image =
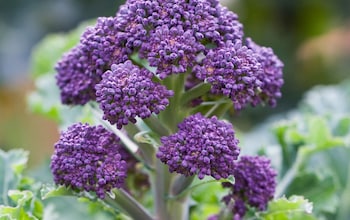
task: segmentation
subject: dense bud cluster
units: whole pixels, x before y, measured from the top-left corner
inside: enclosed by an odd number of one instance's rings
[[[57,73],[56,80],[61,92],[61,99],[64,104],[83,105],[91,101],[96,101],[103,112],[103,118],[120,129],[129,123],[136,123],[137,118],[145,119],[164,110],[170,104],[170,111],[166,111],[158,119],[161,124],[166,117],[177,117],[175,121],[180,121],[177,110],[187,115],[187,107],[201,104],[203,100],[214,104],[222,95],[232,100],[235,110],[240,110],[249,104],[255,106],[261,103],[276,105],[276,100],[281,97],[280,89],[283,83],[282,74],[283,65],[270,48],[262,47],[244,36],[242,24],[238,20],[238,16],[220,4],[218,0],[128,0],[120,8],[115,16],[99,18],[94,26],[90,27],[82,34],[79,44],[63,56],[56,66]],[[268,201],[273,196],[275,185],[275,173],[270,167],[269,161],[261,157],[242,157],[239,162],[235,162],[239,154],[238,142],[231,124],[218,120],[215,116],[207,119],[200,112],[187,117],[178,126],[178,131],[172,135],[161,137],[161,145],[158,150],[156,157],[169,166],[169,171],[189,176],[197,175],[201,179],[208,175],[220,180],[234,174],[236,180],[235,185],[226,182],[225,186],[232,188],[232,192],[224,198],[225,203],[235,200],[235,219],[244,215],[246,203],[261,210],[265,209]],[[102,199],[107,191],[122,187],[126,174],[127,166],[118,137],[100,126],[90,126],[86,124],[75,124],[62,133],[60,139],[56,144],[51,166],[56,183],[78,190],[93,191]],[[177,82],[186,79],[184,85]],[[192,112],[202,111],[201,107]],[[197,84],[202,84],[191,91]],[[183,98],[189,94],[189,99]]]
[[[89,27],[83,34],[78,45],[64,55],[61,60],[57,63],[56,68],[57,73],[56,80],[61,92],[61,100],[63,104],[78,104],[82,105],[95,98],[95,86],[101,79],[102,74],[109,69],[112,63],[117,63],[126,61],[128,58],[126,50],[115,39],[116,30],[115,28],[116,18],[111,18],[102,17],[97,20],[97,24],[93,27]]]
[[[161,161],[169,166],[169,172],[176,172],[188,176],[197,175],[201,180],[205,176],[211,176],[216,179],[227,178],[231,173],[234,167],[234,162],[237,158],[240,151],[237,145],[239,141],[235,138],[235,134],[231,124],[219,120],[215,117],[210,118],[206,118],[199,113],[190,116],[178,125],[178,132],[169,136],[165,136],[161,138],[162,145],[159,149],[157,156]]]
[[[104,198],[105,194],[113,188],[119,188],[123,187],[125,176],[126,178],[127,165],[125,161],[122,157],[122,149],[118,137],[101,126],[91,126],[79,123],[71,126],[64,132],[62,132],[59,140],[55,145],[55,151],[51,159],[51,168],[54,178],[55,184],[63,185],[70,187],[74,190],[95,192],[99,198]]]
[[[223,198],[223,200],[227,205],[232,201],[234,202],[233,213],[242,217],[245,215],[246,209],[245,203],[249,205],[256,208],[261,211],[265,210],[270,199],[272,199],[275,191],[276,183],[276,171],[271,168],[270,160],[265,157],[261,156],[242,156],[239,161],[235,165],[235,169],[233,170],[233,174],[235,178],[235,183],[233,184],[227,182],[223,183],[223,186],[232,190],[228,195]]]
[[[121,6],[115,17],[99,18],[96,25],[87,29],[83,34],[79,44],[64,56],[57,64],[57,83],[61,90],[61,99],[64,104],[78,104],[82,105],[96,98],[97,86],[105,72],[111,69],[112,64],[119,64],[131,59],[138,57],[147,61],[150,66],[155,68],[154,72],[161,80],[172,74],[182,74],[187,73],[199,78],[195,81],[203,81],[211,83],[213,94],[226,96],[232,99],[235,109],[239,110],[250,104],[254,106],[262,102],[266,102],[273,106],[276,104],[276,99],[281,96],[280,89],[283,83],[282,76],[282,69],[283,65],[270,48],[261,47],[249,39],[244,40],[243,26],[238,20],[238,16],[223,6],[216,0],[201,1],[197,0],[136,0],[130,0]]]
[[[196,68],[196,75],[199,79],[206,80],[212,85],[212,92],[216,94],[222,94],[230,98],[233,102],[235,109],[239,110],[247,104],[251,102],[258,89],[262,86],[262,82],[257,77],[257,73],[262,72],[261,65],[257,60],[253,51],[242,45],[240,41],[236,41],[235,43],[228,41],[223,47],[219,47],[213,50],[209,51],[206,57],[203,61],[203,65]]]
[[[153,74],[144,68],[142,69],[134,65],[129,61],[117,65],[116,64],[112,65],[111,70],[105,72],[101,81],[95,87],[97,91],[96,93],[97,97],[96,99],[104,113],[103,119],[107,120],[112,124],[116,124],[118,129],[120,129],[129,122],[136,123],[136,117],[145,118],[149,117],[153,113],[157,114],[164,109],[169,103],[168,98],[172,96],[173,92],[166,89],[166,87],[152,81]]]
[[[258,80],[263,83],[260,88],[260,92],[257,93],[251,104],[256,105],[262,101],[268,102],[269,105],[274,106],[276,105],[277,99],[281,97],[282,95],[280,90],[284,82],[282,77],[283,73],[282,70],[284,65],[273,52],[271,48],[264,47],[260,46],[255,43],[249,38],[247,38],[246,43],[247,47],[255,53],[257,61],[261,64],[262,71],[257,76]]]

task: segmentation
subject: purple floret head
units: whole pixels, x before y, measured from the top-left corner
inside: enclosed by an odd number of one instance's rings
[[[162,137],[161,140],[162,145],[157,153],[157,157],[164,163],[168,165],[170,172],[176,172],[188,176],[199,175],[197,176],[201,179],[207,176],[211,176],[216,179],[227,178],[234,168],[234,162],[238,157],[240,150],[238,146],[238,142],[231,124],[219,120],[215,117],[207,118],[199,113],[186,118],[183,122],[178,125],[178,131],[174,134]]]
[[[113,188],[120,188],[124,185],[124,181],[126,177],[127,165],[121,154],[123,150],[118,137],[101,126],[91,126],[87,124],[78,123],[72,125],[65,131],[61,133],[59,141],[55,145],[55,150],[51,160],[51,170],[54,177],[54,182],[59,185],[63,185],[77,191],[82,191],[95,192],[97,196],[101,199],[105,197],[105,193],[110,191]]]
[[[263,156],[242,156],[239,161],[235,163],[235,169],[233,170],[233,174],[235,179],[235,183],[233,184],[227,182],[222,184],[226,188],[230,188],[230,193],[223,198],[223,201],[227,204],[233,201],[234,202],[233,213],[242,217],[244,216],[247,209],[246,206],[247,205],[254,207],[261,211],[266,210],[268,202],[272,199],[275,191],[276,185],[276,177],[277,173],[271,166],[269,159]]]
[[[125,63],[113,64],[111,70],[105,72],[100,82],[96,86],[96,99],[104,113],[103,119],[107,120],[112,124],[116,124],[117,128],[121,129],[123,125],[127,125],[129,122],[136,123],[136,116],[144,119],[150,117],[152,113],[158,114],[165,109],[169,103],[169,99],[173,94],[172,90],[167,90],[165,86],[159,84],[152,81],[153,73],[144,68],[140,68],[132,63],[131,61],[126,61]]]

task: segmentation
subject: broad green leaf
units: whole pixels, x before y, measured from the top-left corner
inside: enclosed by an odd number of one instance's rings
[[[308,126],[309,132],[307,139],[307,142],[310,143],[314,144],[317,147],[326,145],[329,139],[331,139],[331,135],[329,127],[327,124],[325,119],[321,117],[315,116],[317,117],[311,117],[308,122]]]
[[[74,193],[66,187],[62,186],[57,187],[53,185],[43,185],[41,193],[45,203],[49,204],[45,207],[44,220],[57,220],[64,219],[87,220],[92,220],[96,219],[103,220],[109,220],[116,219],[116,213],[108,207],[98,201],[91,201],[87,198],[83,197],[74,198]]]
[[[8,196],[18,205],[20,206],[24,206],[26,202],[32,200],[33,196],[33,192],[27,190],[23,191],[17,190],[9,190],[8,192]]]
[[[267,211],[265,212],[261,215],[262,219],[267,220],[301,220],[299,219],[308,220],[316,220],[316,219],[312,214],[312,204],[301,196],[292,196],[288,199],[283,197],[275,200],[271,201],[268,205]]]
[[[318,175],[315,171],[312,173],[300,173],[294,180],[288,188],[287,195],[291,195],[296,194],[302,195],[314,204],[314,209],[316,213],[327,212],[334,213],[337,207],[339,198],[338,197],[337,192],[339,189],[338,185],[333,177],[329,175],[325,176]]]
[[[46,199],[51,197],[64,196],[73,196],[73,192],[69,189],[63,186],[58,186],[58,187],[54,185],[50,184],[44,184],[41,190],[41,195],[42,199]]]
[[[350,159],[350,148],[346,148],[342,147],[343,148],[334,148],[330,150],[325,151],[322,155],[323,157],[323,164],[332,170],[332,174],[338,177],[340,183],[342,188],[345,188],[347,184],[348,173],[350,164],[349,157]],[[309,165],[314,167],[314,164]]]
[[[334,132],[336,134],[334,135],[344,136],[350,133],[350,116],[346,116],[342,118],[341,118],[337,124],[337,125]]]
[[[40,219],[42,219],[44,214],[44,206],[41,200],[35,199],[33,204],[32,211],[33,215],[39,218]]]
[[[198,186],[193,189],[192,194],[192,198],[199,203],[206,203],[219,204],[222,196],[227,190],[228,189],[224,189],[221,185],[223,184],[220,182],[209,182]],[[192,185],[196,185],[195,181]],[[200,183],[199,181],[196,183]]]
[[[56,122],[60,122],[61,118],[59,113],[61,108],[59,88],[57,87],[55,79],[53,75],[44,75],[35,80],[36,91],[30,94],[27,99],[28,104],[32,112],[44,115],[56,121]]]
[[[79,201],[82,199],[71,196],[60,196],[58,197],[51,197],[43,201],[48,205],[45,205],[45,210],[43,220],[118,220],[117,216],[113,214],[113,215],[109,212],[102,208],[94,210],[90,210],[90,206],[89,203]]]
[[[0,205],[0,220],[5,219],[12,219],[10,220],[15,219],[13,220],[17,219],[15,218],[17,213],[19,212],[18,208],[15,207],[5,206]]]
[[[291,183],[287,189],[287,195],[295,194],[304,196],[314,204],[314,210],[315,216],[319,216],[324,219],[336,219],[337,214],[339,220],[346,219],[350,219],[349,213],[348,192],[346,190],[349,185],[347,182],[349,165],[350,145],[350,103],[343,100],[349,100],[350,94],[350,80],[339,85],[331,86],[319,86],[308,92],[298,108],[287,114],[287,119],[278,122],[274,129],[274,133],[281,150],[282,160],[281,166],[276,166],[279,170],[279,175],[282,180],[289,179]],[[285,173],[292,168],[296,161],[296,155],[301,155],[298,162],[299,165],[291,178],[283,178]],[[271,126],[271,119],[266,122],[258,127],[267,127]],[[266,146],[273,145],[272,141],[266,144]],[[281,118],[286,118],[286,115],[282,115]],[[276,125],[276,119],[272,121]],[[277,160],[275,157],[270,159]],[[343,214],[336,213],[341,211]],[[265,130],[260,132],[264,134]],[[265,152],[269,149],[265,148]]]
[[[42,189],[40,194],[44,195],[52,191],[51,196],[49,193],[48,197],[42,202],[45,204],[44,211],[42,219],[45,220],[95,220],[116,220],[115,215],[111,215],[109,211],[101,208],[91,209],[90,202],[81,202],[83,197],[78,198],[71,196],[67,191],[67,196],[63,196],[66,194],[63,192],[61,192],[55,195],[54,194],[57,187],[52,184],[45,184],[40,188]],[[31,172],[32,176],[37,180],[47,183],[52,182],[52,176],[51,172],[49,168],[49,162],[44,163],[39,167]],[[100,204],[100,207],[104,207],[104,205]],[[98,203],[97,201],[91,203]],[[89,200],[86,197],[85,200]],[[65,191],[63,188],[62,191]],[[34,207],[33,213],[35,209]]]
[[[190,219],[193,220],[199,220],[206,219],[210,216],[216,214],[218,214],[220,211],[220,207],[219,205],[211,204],[204,204],[206,203],[199,205],[196,209],[191,212],[191,216]]]
[[[287,130],[285,135],[286,135],[285,137],[287,142],[292,144],[296,144],[303,143],[305,140],[305,135],[300,132],[297,128],[293,126],[294,127],[291,127]]]
[[[192,184],[193,188],[191,191],[193,205],[191,209],[191,219],[195,220],[206,219],[210,216],[214,214],[218,214],[220,211],[221,200],[223,196],[227,194],[228,189],[222,187],[222,182],[207,180],[208,182],[204,183],[197,179]]]
[[[334,137],[331,132],[331,127],[329,122],[328,124],[325,118],[325,117],[318,116],[314,116],[309,119],[308,124],[309,133],[306,140],[307,143],[316,148],[315,151],[320,151],[328,149],[333,147],[344,146],[345,142],[343,138],[339,137]]]
[[[325,115],[329,114],[333,115],[340,114],[348,114],[350,111],[350,102],[344,100],[349,100],[350,92],[350,81],[348,80],[338,85],[328,86],[317,86],[312,89],[306,93],[304,98],[300,105],[300,110],[310,113],[318,115]]]
[[[31,111],[35,113],[43,115],[49,118],[55,120],[59,124],[61,128],[65,128],[69,125],[78,121],[83,122],[93,123],[94,119],[94,115],[92,114],[89,106],[72,106],[62,105],[60,98],[60,93],[53,75],[43,75],[39,77],[35,82],[37,90],[33,92],[29,95],[27,99],[28,105]]]
[[[5,152],[0,149],[0,204],[10,205],[8,194],[8,190],[16,189],[20,181],[21,177],[23,171],[26,166],[28,158],[28,152],[23,150],[12,150]]]
[[[0,219],[4,218],[4,219],[37,220],[41,219],[43,215],[43,211],[41,202],[38,201],[33,198],[33,193],[30,191],[28,191],[10,190],[9,193],[9,197],[14,201],[15,205],[14,207],[8,206],[0,206]],[[41,208],[38,207],[41,206]]]
[[[349,210],[350,204],[350,169],[350,165],[346,168],[348,169],[347,180],[346,186],[344,191],[342,193],[340,201],[339,210],[337,218],[337,220],[350,219],[350,208]]]

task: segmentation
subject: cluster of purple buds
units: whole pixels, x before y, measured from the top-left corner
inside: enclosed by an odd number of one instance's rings
[[[104,113],[103,119],[108,121],[112,124],[116,124],[118,129],[121,129],[123,125],[127,125],[129,121],[135,124],[137,116],[143,119],[150,117],[153,112],[157,114],[161,111],[164,110],[169,103],[168,98],[173,95],[173,91],[167,90],[165,86],[159,84],[152,81],[153,74],[145,68],[141,69],[137,66],[133,65],[130,60],[124,63],[118,64],[114,64],[111,66],[111,70],[105,72],[102,77],[102,80],[95,86],[96,90],[96,99]]]
[[[276,185],[276,177],[277,173],[271,166],[270,161],[268,158],[261,156],[242,156],[239,161],[235,163],[235,168],[233,171],[233,175],[235,179],[235,183],[233,184],[225,181],[222,185],[226,188],[230,188],[230,193],[223,198],[223,200],[227,205],[234,201],[233,211],[232,211],[236,216],[243,217],[247,211],[246,205],[256,208],[261,211],[266,210],[268,202],[272,199],[275,191]]]
[[[216,179],[227,178],[231,173],[234,168],[234,162],[238,157],[240,150],[238,146],[238,141],[235,137],[235,134],[231,124],[219,120],[214,116],[211,118],[207,118],[198,113],[197,114],[190,116],[178,125],[178,132],[169,136],[165,136],[161,138],[162,145],[156,155],[162,162],[168,165],[170,172],[176,172],[188,176],[198,175],[201,180],[205,176],[211,176]]]
[[[55,150],[51,160],[51,170],[53,174],[55,183],[60,185],[64,185],[74,190],[83,191],[91,191],[96,193],[99,198],[105,198],[105,193],[114,188],[119,188],[123,187],[127,169],[127,164],[122,156],[126,153],[120,144],[120,141],[118,137],[101,126],[91,126],[79,123],[71,126],[64,132],[62,132],[59,140],[55,145]]]
[[[56,68],[57,73],[56,78],[61,94],[61,100],[63,104],[83,105],[91,100],[95,100],[96,96],[95,86],[101,79],[103,73],[110,68],[111,64],[116,63],[123,62],[128,59],[126,49],[116,41],[115,36],[118,31],[115,27],[116,25],[116,19],[102,17],[97,20],[95,27],[88,27],[81,37],[80,43],[63,56],[61,60],[57,63]]]
[[[212,85],[211,94],[228,96],[233,102],[235,110],[239,110],[250,104],[254,106],[265,102],[275,106],[277,98],[281,96],[280,89],[283,83],[282,76],[283,63],[273,54],[272,49],[259,46],[248,37],[245,41],[242,24],[238,20],[238,16],[223,6],[216,0],[201,1],[197,0],[151,0],[130,0],[121,6],[115,17],[99,18],[96,25],[87,29],[83,34],[79,44],[64,56],[58,63],[56,67],[58,74],[56,75],[57,83],[61,91],[62,103],[82,105],[92,100],[101,101],[97,96],[104,96],[100,90],[101,86],[96,87],[97,84],[105,84],[108,79],[112,80],[119,70],[111,70],[113,65],[121,64],[128,60],[141,59],[147,62],[149,66],[154,67],[153,74],[163,80],[173,74],[183,74],[188,73],[195,77],[196,82],[206,82]],[[133,115],[127,116],[123,115],[119,118],[112,117],[118,127],[125,124],[125,118],[133,122]],[[153,96],[168,97],[168,90],[164,89]],[[146,66],[139,63],[141,76]],[[142,95],[143,90],[137,91]]]
[[[173,97],[178,101],[175,93],[168,86],[178,87],[183,86],[181,92],[187,91],[201,83],[210,85],[211,89],[191,100],[193,105],[200,104],[202,96],[216,100],[218,96],[231,99],[235,110],[240,110],[249,104],[255,106],[261,103],[268,103],[273,107],[281,96],[280,89],[283,83],[282,74],[283,65],[270,48],[262,47],[244,36],[242,24],[238,20],[238,16],[220,4],[218,0],[127,0],[114,17],[99,18],[95,26],[89,28],[82,34],[79,44],[63,56],[56,66],[57,73],[56,78],[61,94],[62,103],[72,105],[83,105],[91,101],[96,101],[103,112],[103,119],[108,121],[119,129],[130,123],[136,123],[137,118],[145,119],[166,109]],[[225,203],[234,198],[236,212],[240,216],[244,215],[246,203],[261,210],[265,209],[267,202],[273,195],[275,184],[274,180],[275,174],[267,160],[259,157],[243,157],[236,163],[239,153],[238,142],[231,124],[219,120],[214,116],[208,119],[199,112],[186,118],[179,124],[177,133],[161,137],[160,144],[156,157],[169,166],[169,172],[175,172],[188,176],[197,175],[201,179],[208,175],[218,180],[234,175],[237,182],[233,185],[224,185],[232,188],[232,193],[224,198]],[[84,124],[75,124],[62,133],[60,139],[56,144],[51,166],[56,183],[77,190],[94,191],[99,198],[104,198],[106,191],[122,187],[126,176],[127,165],[123,156],[118,137],[100,126],[91,126]],[[166,83],[167,79],[186,73],[184,86]],[[176,117],[171,114],[166,117]]]

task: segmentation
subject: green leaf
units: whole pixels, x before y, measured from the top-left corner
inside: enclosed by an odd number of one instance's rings
[[[9,190],[8,194],[9,196],[15,204],[15,207],[5,206],[0,206],[0,219],[2,218],[7,219],[36,220],[41,219],[43,215],[43,206],[40,201],[34,198],[33,192],[27,190],[23,191],[17,190]]]
[[[73,196],[73,192],[69,189],[63,186],[58,186],[58,187],[54,185],[50,184],[44,184],[41,190],[41,195],[42,199],[45,199],[53,197],[62,196]]]
[[[330,114],[331,115],[348,114],[350,111],[350,103],[344,100],[348,100],[350,95],[350,81],[348,80],[338,85],[328,86],[317,86],[313,88],[313,89],[306,93],[304,98],[300,105],[300,109],[304,112],[310,113],[314,115],[326,115]]]
[[[28,96],[27,101],[29,107],[32,112],[43,115],[55,121],[59,124],[61,128],[64,128],[71,124],[79,121],[82,122],[94,123],[93,115],[88,105],[84,106],[72,106],[62,105],[60,98],[60,93],[53,75],[43,75],[38,77],[35,82],[37,90],[33,92]]]
[[[222,196],[227,190],[222,187],[222,183],[214,181],[215,182],[210,182],[202,184],[202,183],[206,181],[199,182],[201,181],[195,181],[192,185],[192,186],[196,186],[192,192],[192,198],[199,203],[206,203],[219,204]]]
[[[314,116],[316,117],[311,117],[308,122],[309,133],[306,140],[308,141],[306,142],[316,145],[316,147],[321,147],[327,144],[328,142],[331,138],[331,133],[328,125],[327,124],[325,119],[319,116]]]
[[[72,106],[62,105],[60,97],[60,93],[53,75],[42,75],[36,79],[35,83],[36,87],[36,91],[30,94],[27,99],[27,103],[31,111],[35,113],[43,115],[53,120],[60,125],[61,128],[65,128],[69,125],[78,121],[83,122],[93,123],[94,119],[94,115],[92,114],[89,106]]]
[[[300,173],[294,180],[288,188],[287,195],[297,194],[302,195],[309,200],[314,204],[314,209],[316,213],[326,212],[333,213],[336,211],[338,204],[339,199],[337,193],[338,189],[338,185],[333,177],[329,175],[325,176],[319,175],[315,172],[311,173]]]
[[[27,99],[28,104],[32,112],[44,115],[58,122],[61,120],[59,112],[61,108],[59,88],[57,87],[55,79],[53,75],[44,75],[37,78],[35,82],[36,91],[30,94]]]
[[[13,207],[5,206],[0,205],[0,220],[4,219],[13,220],[11,219],[16,220],[16,215],[18,208]]]
[[[267,220],[301,220],[299,219],[308,220],[316,220],[316,219],[312,214],[312,204],[301,196],[292,196],[288,199],[284,197],[271,201],[268,205],[267,211],[261,214],[262,219]]]
[[[10,190],[8,191],[8,195],[17,205],[22,206],[24,206],[28,201],[32,200],[33,196],[33,192],[27,190],[23,191],[17,190]]]
[[[350,133],[350,116],[346,116],[342,118],[341,118],[337,124],[337,125],[334,132],[336,134],[334,135],[344,136]]]
[[[10,205],[8,197],[7,192],[12,189],[16,189],[20,181],[21,177],[23,171],[26,166],[28,159],[28,152],[23,150],[12,150],[8,152],[5,152],[0,149],[0,204]]]
[[[350,204],[350,196],[349,198],[350,192],[350,164],[347,168],[348,172],[347,177],[347,181],[345,189],[342,193],[340,201],[339,211],[338,213],[337,220],[349,219],[350,217],[350,208],[349,210]]]
[[[203,204],[201,205],[191,212],[191,216],[190,219],[193,220],[201,220],[206,219],[210,216],[216,214],[218,214],[220,211],[220,206],[216,204]]]
[[[42,202],[43,201],[41,201],[37,199],[35,199],[33,204],[32,211],[33,215],[38,217],[39,219],[43,219],[42,218],[44,214],[44,206]]]

